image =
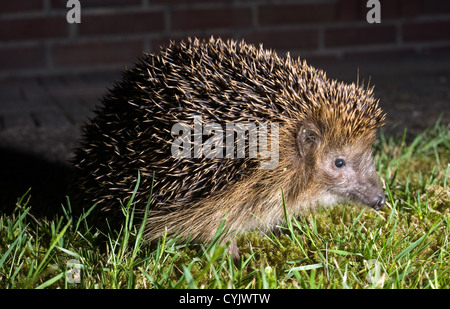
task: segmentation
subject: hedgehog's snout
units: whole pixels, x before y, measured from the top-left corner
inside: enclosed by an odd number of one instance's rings
[[[371,206],[373,209],[377,210],[377,211],[381,209],[385,203],[385,194],[380,192],[374,200]]]

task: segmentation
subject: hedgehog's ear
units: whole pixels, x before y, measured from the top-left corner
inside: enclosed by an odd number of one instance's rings
[[[299,130],[298,133],[297,140],[297,144],[300,156],[303,157],[312,152],[316,149],[317,145],[319,142],[319,137],[317,132],[314,127],[313,127],[309,125],[302,125]]]

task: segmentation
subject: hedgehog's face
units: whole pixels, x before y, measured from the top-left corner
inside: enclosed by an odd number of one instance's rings
[[[381,209],[385,201],[385,197],[377,177],[374,160],[370,149],[362,151],[354,147],[349,146],[338,149],[333,149],[325,153],[318,163],[319,172],[318,176],[320,180],[325,186],[327,191],[342,199],[356,201],[367,205],[377,210]]]
[[[365,204],[377,210],[381,209],[385,202],[385,196],[377,177],[375,164],[371,149],[371,144],[364,140],[343,146],[327,146],[314,133],[306,131],[300,133],[300,141],[302,133],[307,135],[303,137],[303,147],[299,147],[305,157],[310,156],[309,162],[314,162],[314,169],[312,176],[316,185],[320,190],[318,202],[322,204],[330,204],[337,201],[348,200]]]

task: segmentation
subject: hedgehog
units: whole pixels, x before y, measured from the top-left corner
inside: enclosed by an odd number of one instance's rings
[[[122,205],[131,199],[140,174],[140,183],[133,200],[138,225],[144,224],[145,239],[152,243],[166,233],[200,243],[210,243],[222,221],[226,224],[233,257],[240,258],[234,235],[247,230],[272,231],[285,220],[285,213],[296,215],[313,208],[351,201],[379,210],[385,202],[385,196],[377,176],[372,150],[377,130],[383,123],[385,116],[373,94],[373,88],[328,79],[325,72],[314,68],[301,59],[291,58],[288,52],[283,58],[273,50],[239,41],[211,37],[203,40],[195,38],[161,47],[158,53],[144,53],[134,67],[128,69],[102,99],[92,119],[84,125],[83,135],[73,161],[75,172],[77,199],[85,207],[96,204],[95,220],[118,226],[123,223]],[[238,136],[238,125],[258,127],[261,137],[266,133],[270,138],[259,141],[270,150],[250,142],[252,133],[250,129]],[[273,154],[275,164],[262,165],[270,160],[268,152]],[[227,134],[226,148],[222,131],[231,127]],[[202,145],[205,135],[211,142]],[[148,211],[144,221],[145,207]]]

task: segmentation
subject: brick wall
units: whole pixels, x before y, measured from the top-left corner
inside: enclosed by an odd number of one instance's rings
[[[15,0],[2,2],[0,6],[0,76],[25,75],[74,72],[79,71],[120,70],[125,65],[130,65],[144,51],[157,51],[160,45],[166,45],[170,39],[180,40],[189,36],[208,37],[212,35],[238,39],[243,38],[252,43],[261,43],[282,53],[289,50],[292,54],[304,57],[340,57],[357,53],[411,53],[450,50],[450,0],[381,0],[381,24],[370,24],[366,22],[367,0],[126,0],[81,0],[81,24],[69,24],[66,20],[67,0]]]

